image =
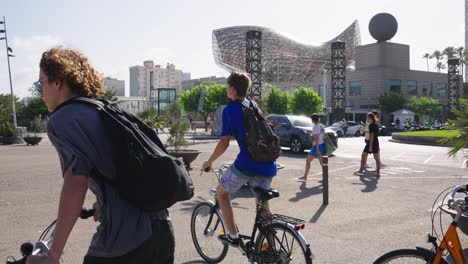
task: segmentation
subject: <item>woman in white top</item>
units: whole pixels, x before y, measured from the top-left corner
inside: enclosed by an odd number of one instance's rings
[[[304,176],[299,178],[300,181],[306,182],[308,174],[310,169],[310,165],[314,158],[318,158],[321,166],[322,164],[322,155],[325,155],[326,146],[324,142],[324,128],[320,123],[320,119],[317,114],[313,114],[311,118],[313,123],[312,138],[312,147],[307,157],[305,169]]]

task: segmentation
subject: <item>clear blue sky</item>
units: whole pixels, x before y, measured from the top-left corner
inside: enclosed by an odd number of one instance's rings
[[[149,58],[159,64],[174,63],[178,69],[192,73],[192,78],[228,74],[214,63],[211,47],[213,29],[238,25],[255,25],[269,27],[305,43],[320,43],[331,39],[357,19],[360,23],[362,44],[375,42],[368,33],[368,23],[372,16],[380,12],[391,12],[399,22],[399,31],[391,41],[411,45],[411,68],[421,70],[427,70],[422,54],[450,46],[464,46],[464,0],[330,0],[326,1],[298,0],[239,0],[235,1],[215,0],[80,0],[2,0],[0,6],[0,16],[6,16],[9,44],[16,56],[12,61],[13,89],[19,97],[29,96],[28,88],[38,77],[38,64],[41,53],[50,47],[61,45],[80,49],[104,75],[126,80],[128,90],[129,66],[140,64]],[[0,41],[0,93],[10,93],[4,41]],[[435,71],[433,62],[430,70]]]

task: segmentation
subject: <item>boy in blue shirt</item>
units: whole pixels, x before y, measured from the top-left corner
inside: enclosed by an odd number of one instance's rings
[[[245,73],[239,73],[233,72],[227,80],[227,97],[233,101],[224,108],[222,116],[222,131],[220,140],[208,161],[203,162],[203,170],[211,170],[212,163],[224,153],[228,147],[232,137],[236,138],[240,151],[234,163],[226,171],[221,179],[217,188],[217,194],[219,203],[225,222],[228,233],[219,236],[220,240],[233,246],[239,246],[240,243],[238,230],[237,230],[230,198],[230,193],[235,192],[247,183],[252,188],[259,187],[266,190],[270,189],[272,178],[277,172],[276,161],[268,162],[264,163],[255,161],[252,157],[247,148],[243,120],[243,108],[242,104],[249,108],[251,102],[246,99],[247,91],[251,84],[249,76]],[[267,204],[264,208],[268,209]]]

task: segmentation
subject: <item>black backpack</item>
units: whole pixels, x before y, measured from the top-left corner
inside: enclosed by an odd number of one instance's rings
[[[241,104],[243,108],[243,119],[245,134],[247,148],[253,159],[258,162],[270,162],[276,160],[280,155],[281,150],[279,142],[279,138],[276,134],[270,122],[265,117],[262,112],[258,107],[254,101],[250,101],[250,107],[245,106],[241,100],[236,101]]]
[[[191,199],[194,194],[194,186],[190,175],[181,159],[169,155],[155,131],[133,115],[121,109],[115,104],[106,100],[95,100],[82,97],[69,100],[58,107],[54,112],[64,105],[75,103],[85,104],[94,107],[100,112],[107,134],[110,138],[116,172],[116,179],[111,179],[97,172],[91,177],[99,177],[104,179],[117,189],[122,198],[126,200],[138,208],[153,212],[168,208],[177,202]]]

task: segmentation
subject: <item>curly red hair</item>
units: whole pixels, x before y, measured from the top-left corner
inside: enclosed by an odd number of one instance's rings
[[[65,81],[73,92],[81,96],[93,98],[103,94],[105,90],[103,80],[100,73],[92,67],[88,59],[79,51],[68,48],[58,47],[49,50],[43,53],[40,63],[40,67],[47,76],[50,81]]]

